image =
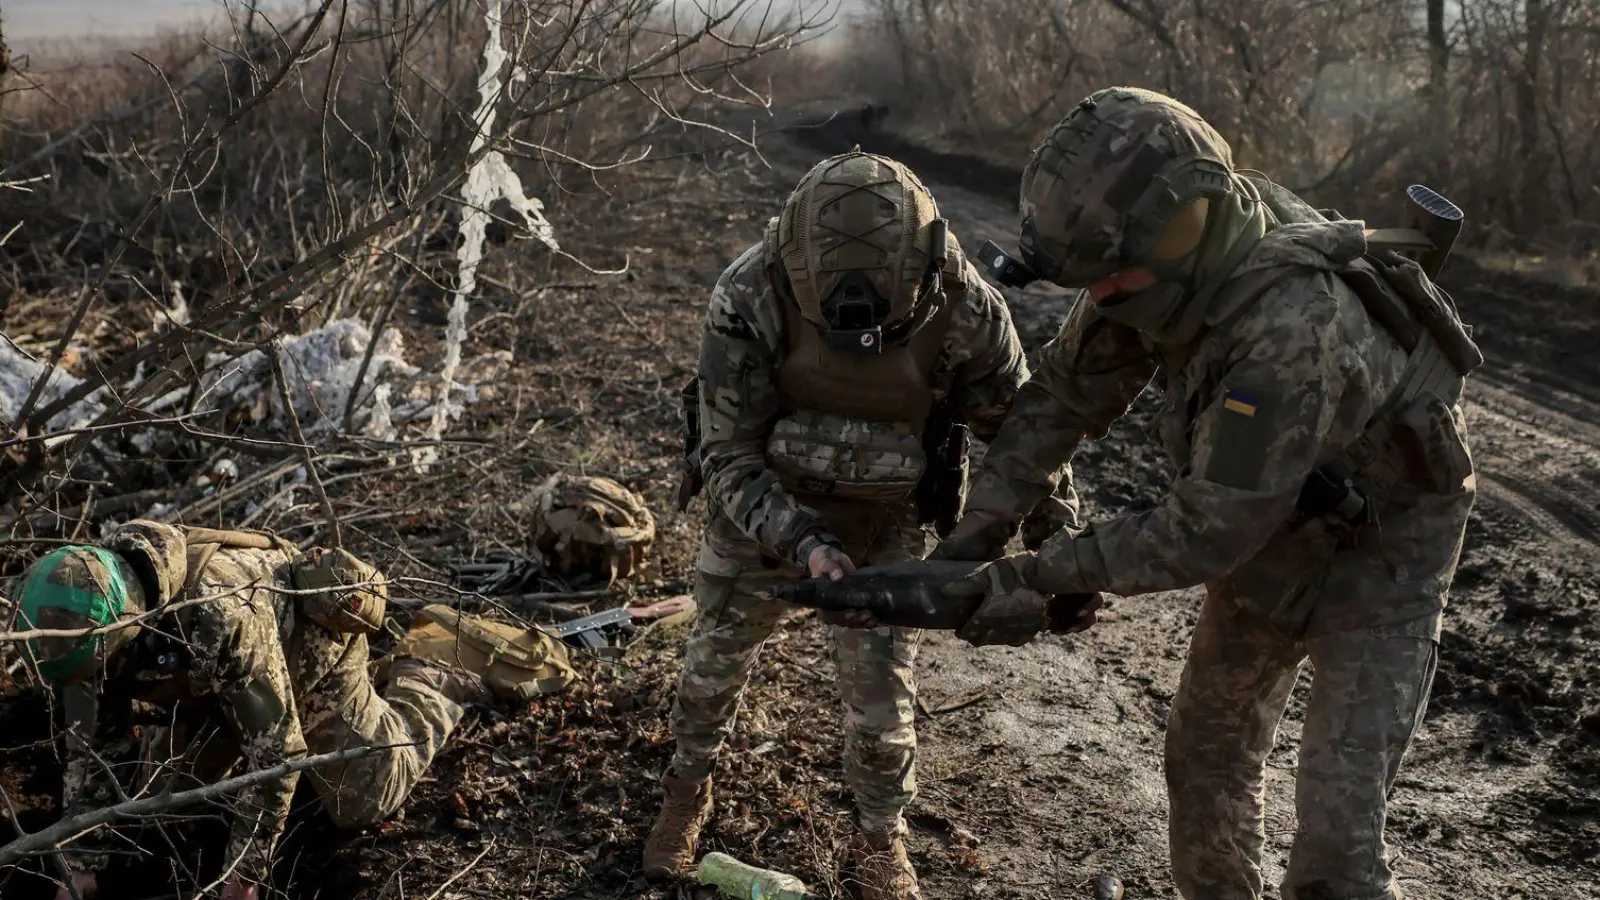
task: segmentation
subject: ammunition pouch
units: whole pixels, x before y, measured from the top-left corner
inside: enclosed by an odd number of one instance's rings
[[[390,659],[414,658],[434,664],[463,669],[480,676],[497,698],[525,703],[539,695],[561,691],[579,677],[571,664],[566,644],[546,633],[465,614],[440,603],[420,609],[410,629],[394,649]]]
[[[817,495],[845,501],[900,502],[911,498],[928,467],[921,436],[905,423],[867,421],[843,415],[800,409],[775,422],[766,446],[766,466],[775,473],[786,490],[794,494]]]
[[[680,480],[676,496],[677,510],[683,512],[704,487],[704,478],[701,466],[699,412],[699,377],[693,377],[680,391],[682,453],[680,461]]]

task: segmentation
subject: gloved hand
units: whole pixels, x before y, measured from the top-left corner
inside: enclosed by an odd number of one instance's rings
[[[942,592],[953,596],[970,596],[974,590],[981,590],[985,598],[972,615],[955,633],[957,637],[976,646],[1000,644],[1023,646],[1050,627],[1050,596],[1026,587],[1036,562],[1032,553],[1024,553],[996,560],[975,570],[964,578],[945,587]]]
[[[999,518],[997,514],[983,511],[974,511],[962,517],[951,531],[950,535],[939,543],[928,558],[938,560],[984,561],[999,559],[1004,553],[1006,544],[1015,532],[1014,522]]]
[[[1095,624],[1097,611],[1103,606],[1103,595],[1097,592],[1048,595],[1027,586],[1037,564],[1033,554],[1024,553],[994,561],[941,590],[949,597],[969,597],[981,591],[985,599],[955,634],[977,647],[996,643],[1020,647],[1030,642],[1040,633],[1066,634],[1083,632]]]
[[[1052,624],[1050,629],[1053,634],[1066,634],[1086,631],[1096,623],[1096,613],[1103,605],[1103,595],[1098,592],[1057,595],[1052,596],[1048,614]]]
[[[1023,549],[1036,553],[1047,539],[1064,530],[1074,534],[1078,529],[1078,510],[1061,497],[1052,495],[1041,500],[1022,520],[1020,530]]]

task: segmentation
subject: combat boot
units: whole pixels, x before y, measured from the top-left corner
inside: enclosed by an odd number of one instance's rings
[[[699,782],[680,778],[670,771],[662,777],[663,804],[643,850],[643,875],[653,878],[687,875],[693,860],[700,833],[710,815],[712,808],[711,778]]]
[[[916,875],[907,855],[903,839],[896,833],[872,833],[863,831],[852,835],[850,843],[861,900],[923,900]]]

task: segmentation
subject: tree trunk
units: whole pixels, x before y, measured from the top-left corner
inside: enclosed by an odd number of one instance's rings
[[[1429,78],[1427,92],[1427,113],[1434,144],[1429,162],[1430,177],[1439,181],[1441,190],[1451,177],[1452,156],[1448,151],[1449,138],[1454,132],[1450,118],[1448,70],[1450,52],[1445,23],[1445,0],[1427,0],[1427,40],[1429,64]]]
[[[1539,111],[1538,96],[1549,14],[1545,0],[1524,0],[1526,40],[1522,67],[1515,80],[1515,105],[1517,124],[1517,159],[1521,184],[1514,221],[1524,227],[1533,225],[1540,194]]]

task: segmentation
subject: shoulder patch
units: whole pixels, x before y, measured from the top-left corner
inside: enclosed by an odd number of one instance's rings
[[[1208,428],[1211,446],[1202,477],[1206,481],[1246,491],[1259,490],[1270,447],[1279,436],[1277,432],[1281,401],[1275,392],[1224,386],[1221,397],[1213,407],[1214,420]]]

